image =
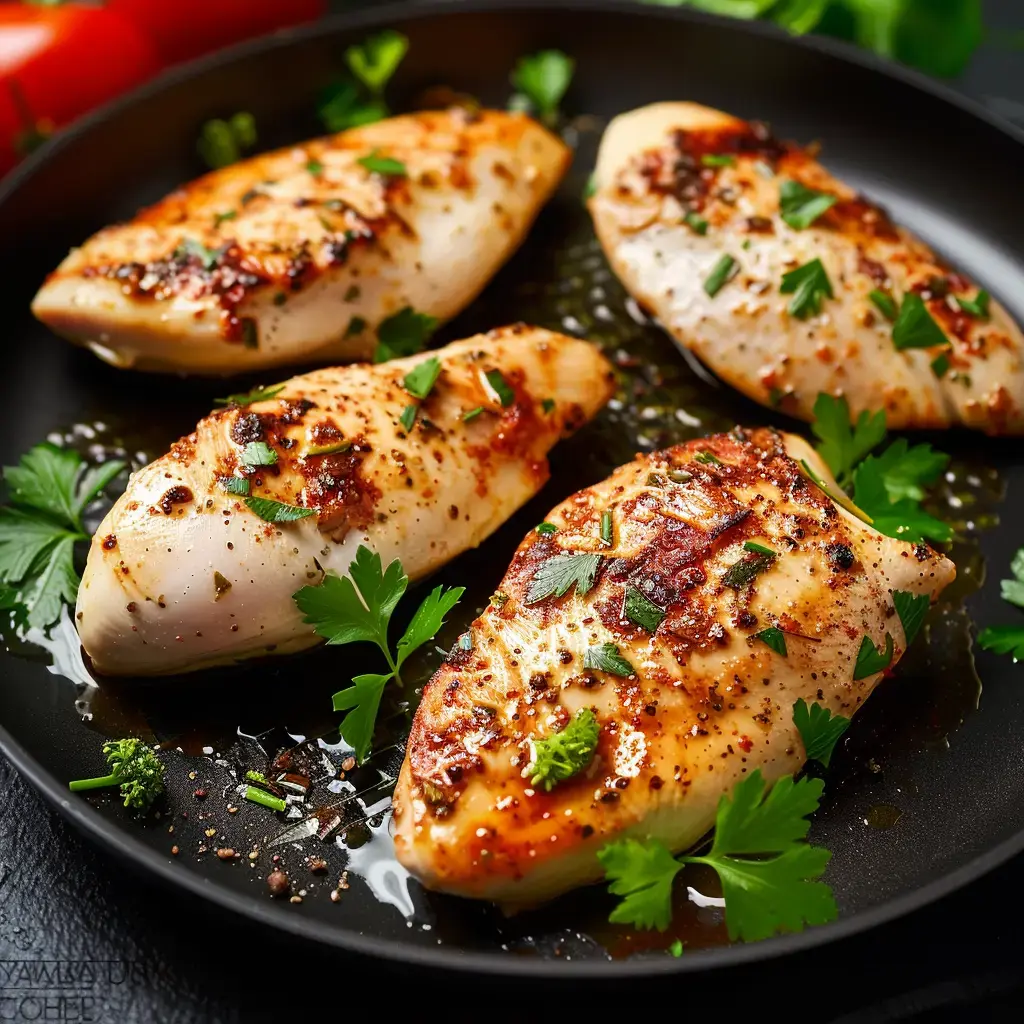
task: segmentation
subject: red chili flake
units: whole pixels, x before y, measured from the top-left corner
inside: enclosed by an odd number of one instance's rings
[[[743,752],[748,753],[752,750],[752,741],[748,736],[744,735],[738,741],[737,745]]]

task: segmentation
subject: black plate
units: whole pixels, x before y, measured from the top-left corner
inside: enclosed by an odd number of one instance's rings
[[[688,98],[773,123],[780,136],[823,141],[826,162],[980,280],[1022,318],[1024,194],[1019,187],[1024,138],[928,80],[833,43],[790,39],[769,28],[628,3],[486,5],[467,3],[360,13],[248,46],[175,72],[63,134],[0,189],[0,217],[7,318],[2,411],[5,459],[76,423],[94,424],[96,437],[79,430],[72,440],[156,453],[193,424],[225,386],[118,372],[51,336],[27,314],[34,288],[70,245],[199,172],[193,142],[204,119],[246,109],[255,113],[266,147],[317,134],[312,100],[341,65],[342,48],[383,24],[395,25],[411,38],[410,52],[393,86],[394,107],[404,110],[423,87],[444,83],[500,105],[508,96],[506,73],[523,53],[557,45],[578,61],[566,110],[605,117],[657,99]],[[319,882],[301,907],[269,901],[263,888],[266,854],[255,868],[193,855],[206,812],[220,829],[249,837],[267,833],[269,812],[247,806],[233,819],[224,814],[223,770],[195,749],[196,782],[177,766],[171,792],[175,836],[163,820],[136,823],[112,800],[68,799],[66,779],[96,773],[100,735],[150,729],[170,746],[200,744],[221,729],[330,728],[324,702],[350,664],[325,652],[239,671],[211,673],[168,686],[104,686],[77,707],[73,642],[48,669],[46,655],[9,637],[0,690],[0,747],[77,825],[164,879],[268,924],[329,944],[404,961],[491,971],[563,975],[686,971],[787,953],[875,925],[949,892],[1024,848],[1024,668],[979,652],[982,701],[970,654],[971,622],[1008,621],[994,580],[982,589],[981,551],[998,579],[1015,547],[1014,517],[1024,508],[1024,470],[1013,445],[955,433],[939,439],[955,455],[959,483],[944,495],[966,494],[959,590],[933,617],[932,641],[872,698],[833,764],[827,798],[811,835],[835,853],[828,875],[842,909],[837,924],[764,943],[608,962],[601,942],[620,950],[639,947],[596,924],[608,911],[598,889],[568,897],[545,914],[505,922],[487,908],[412,891],[417,915],[411,927],[356,878],[338,906]],[[637,423],[614,409],[555,455],[553,480],[542,495],[483,547],[446,570],[447,581],[473,581],[477,598],[490,592],[518,538],[554,503],[639,447],[661,444],[739,420],[752,423],[774,418],[689,368],[655,328],[628,319],[624,297],[594,249],[580,197],[598,133],[583,120],[574,172],[522,251],[443,337],[452,338],[524,316],[589,335],[613,352],[624,341],[644,356],[633,377],[646,381],[650,418]],[[191,795],[210,778],[210,808]],[[686,927],[700,931],[690,903]],[[678,404],[695,419],[674,416]]]

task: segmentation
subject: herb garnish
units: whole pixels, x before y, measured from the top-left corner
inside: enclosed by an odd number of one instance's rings
[[[512,388],[508,384],[500,370],[488,370],[484,375],[487,385],[494,393],[502,407],[507,407],[513,403],[515,399],[515,394]]]
[[[874,289],[869,293],[868,297],[880,312],[890,321],[895,321],[897,317],[898,313],[896,302],[889,293],[881,289]]]
[[[706,154],[701,157],[701,162],[704,167],[713,168],[717,168],[729,166],[734,166],[736,163],[736,157],[728,154]]]
[[[732,589],[740,590],[747,586],[760,574],[767,571],[774,563],[779,555],[767,548],[760,551],[751,551],[731,566],[722,577],[722,584]]]
[[[436,357],[431,357],[416,365],[403,379],[403,386],[409,394],[421,400],[426,399],[433,388],[441,371],[440,360]]]
[[[613,521],[611,511],[606,510],[601,514],[600,527],[600,537],[603,544],[607,546],[611,546],[613,542]]]
[[[884,649],[876,646],[867,634],[863,636],[856,660],[853,678],[859,680],[882,671],[890,666],[894,653],[894,640],[888,631],[885,635],[885,644]]]
[[[237,210],[227,210],[229,211],[219,212],[214,215],[214,228],[218,228],[222,223],[236,219],[238,215]]]
[[[1014,662],[1024,659],[1024,625],[1007,625],[984,628],[979,634],[978,641],[980,648],[999,654],[1012,654]],[[1001,597],[1008,603],[1024,608],[1024,547],[1015,553],[1011,563],[1011,572],[1014,578],[1009,580],[1005,579],[1001,581]]]
[[[702,285],[709,297],[715,297],[721,290],[739,271],[739,264],[730,254],[723,254],[716,263]]]
[[[893,591],[893,599],[894,605],[904,631],[905,639],[905,649],[909,648],[922,626],[930,607],[930,598],[928,594],[922,594],[916,595],[906,591]],[[1006,594],[1004,584],[1004,599]]]
[[[348,712],[341,724],[341,736],[353,746],[358,762],[364,761],[370,749],[375,721],[385,685],[392,679],[402,686],[401,669],[407,657],[434,637],[441,628],[447,615],[461,598],[465,588],[435,587],[420,604],[392,653],[388,637],[390,618],[409,585],[400,560],[395,559],[384,569],[379,555],[360,545],[346,577],[328,572],[318,586],[304,586],[292,596],[306,622],[332,646],[364,641],[376,644],[386,660],[389,672],[364,674],[352,678],[352,686],[333,694],[333,710]]]
[[[367,328],[367,322],[362,316],[353,316],[348,323],[343,339],[345,340],[359,335]]]
[[[793,706],[793,720],[804,744],[807,760],[816,760],[824,767],[828,768],[834,748],[851,724],[851,720],[841,715],[833,715],[831,711],[816,702],[809,707],[801,697]]]
[[[401,425],[406,432],[410,431],[415,423],[418,413],[418,406],[414,404],[409,404],[403,410],[399,418]]]
[[[278,460],[277,452],[264,441],[255,441],[247,443],[240,453],[240,461],[244,466],[252,468],[275,465]]]
[[[314,176],[318,176],[324,172],[324,164],[318,159],[314,158],[310,158],[305,165],[307,172]]]
[[[374,352],[374,362],[379,363],[398,357],[412,355],[422,351],[427,342],[438,326],[439,321],[430,315],[419,313],[407,306],[380,323],[377,329],[378,343]]]
[[[788,656],[788,651],[785,633],[777,627],[768,627],[752,635],[752,639],[759,640],[767,645],[770,649],[784,657]]]
[[[535,527],[536,532],[544,536],[548,536],[557,532],[558,528],[555,524],[545,521]]]
[[[637,588],[630,585],[625,588],[623,602],[623,616],[628,620],[654,634],[667,614],[663,609],[651,601]]]
[[[588,647],[584,657],[584,668],[605,671],[624,678],[634,674],[634,670],[631,664],[620,654],[618,646],[612,643],[604,643],[604,644]]]
[[[822,299],[835,297],[831,284],[820,258],[817,258],[783,275],[780,291],[784,294],[795,293],[787,308],[790,314],[801,319],[820,313]]]
[[[223,253],[224,249],[210,249],[200,242],[192,238],[183,238],[172,254],[174,259],[183,260],[194,258],[198,259],[204,270],[212,270]]]
[[[272,499],[250,496],[245,499],[245,504],[252,512],[265,521],[274,523],[293,522],[316,514],[316,510],[312,508],[291,505]]]
[[[233,476],[221,478],[220,482],[226,491],[237,496],[246,496],[250,494],[250,479]]]
[[[478,406],[464,413],[462,417],[463,422],[467,423],[472,421],[482,414],[484,410],[483,406]]]
[[[990,318],[989,310],[991,297],[989,292],[982,288],[972,300],[959,296],[954,296],[954,300],[961,311],[977,319],[986,320]]]
[[[581,708],[562,730],[543,737],[532,737],[530,741],[531,759],[524,773],[534,787],[541,787],[548,793],[558,784],[586,769],[593,759],[600,735],[600,727],[592,708]]]
[[[388,177],[403,177],[407,175],[407,169],[405,164],[397,159],[380,155],[379,149],[374,149],[366,156],[359,158],[356,162],[372,173]]]
[[[929,348],[937,346],[947,346],[949,341],[946,335],[932,316],[921,296],[913,291],[905,295],[892,331],[893,346],[900,351],[913,348]]]
[[[17,467],[3,467],[3,476],[7,483],[9,505],[0,507],[0,608],[13,612],[15,619],[35,628],[47,628],[60,616],[63,605],[74,603],[80,580],[74,564],[74,544],[90,540],[83,524],[83,514],[126,465],[117,459],[88,468],[78,453],[46,443],[35,446],[22,456]]]
[[[706,855],[674,857],[660,841],[627,839],[607,844],[597,854],[610,883],[608,891],[623,898],[608,920],[640,928],[665,930],[671,922],[672,885],[675,877],[686,864],[702,864],[714,869],[721,880],[729,939],[751,941],[767,938],[781,930],[800,931],[806,925],[825,924],[838,914],[830,888],[819,880],[832,854],[805,841],[810,815],[817,809],[824,785],[820,779],[785,777],[766,793],[762,774],[758,768],[719,800],[713,846]]]
[[[722,465],[721,460],[711,452],[707,450],[701,450],[694,455],[694,460],[699,463],[707,465]],[[670,478],[676,480],[677,478],[670,472]]]
[[[202,125],[197,145],[200,156],[211,169],[218,169],[238,162],[245,151],[255,146],[257,141],[257,134],[255,121],[251,113],[239,112],[227,119],[212,119]]]
[[[696,234],[703,236],[707,234],[709,223],[707,220],[694,211],[690,210],[685,213],[683,220]]]
[[[785,179],[780,184],[780,212],[783,220],[794,229],[801,230],[808,228],[837,202],[838,198],[834,195],[811,189],[793,180]]]
[[[510,100],[509,107],[514,110],[530,110],[536,113],[540,119],[550,125],[558,119],[559,105],[571,81],[575,65],[573,59],[560,50],[547,50],[521,58],[511,76],[511,82],[517,91]]]
[[[345,59],[354,79],[335,82],[322,96],[318,104],[318,113],[326,129],[335,132],[375,122],[388,116],[389,110],[384,98],[384,90],[387,83],[392,78],[408,49],[408,41],[406,37],[392,30],[385,30],[346,50]]]
[[[234,394],[214,399],[216,405],[236,405],[242,407],[258,402],[270,400],[278,395],[286,387],[285,383],[265,388],[258,387],[249,392]]]
[[[592,589],[596,581],[601,561],[601,554],[582,552],[573,553],[563,552],[549,557],[540,565],[534,575],[527,592],[525,604],[533,604],[550,597],[564,597],[575,585],[578,596],[583,596]]]
[[[811,426],[812,431],[819,440],[817,450],[832,472],[841,488],[851,485],[854,467],[886,438],[886,420],[884,411],[872,413],[866,410],[862,410],[851,430],[849,406],[844,396],[837,398],[820,392],[813,407],[814,419]]]
[[[935,376],[940,379],[943,379],[950,369],[950,362],[946,353],[941,353],[930,362],[930,367]]]
[[[150,747],[137,737],[103,743],[102,751],[111,769],[110,774],[100,777],[71,781],[68,788],[74,793],[100,788],[119,786],[124,806],[139,810],[147,810],[164,791],[163,780],[165,769]]]

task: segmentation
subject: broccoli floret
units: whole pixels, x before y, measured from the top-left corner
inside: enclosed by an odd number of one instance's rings
[[[129,738],[105,743],[102,749],[112,770],[109,775],[70,782],[69,789],[75,792],[118,785],[124,800],[124,806],[145,811],[164,792],[163,777],[165,768],[150,747],[137,738]]]

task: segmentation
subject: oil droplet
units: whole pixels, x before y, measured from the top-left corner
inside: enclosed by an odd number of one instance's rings
[[[872,828],[883,830],[891,828],[897,824],[903,813],[900,809],[890,804],[880,804],[871,808],[864,819],[864,824]]]

